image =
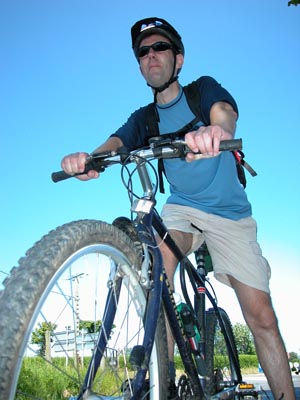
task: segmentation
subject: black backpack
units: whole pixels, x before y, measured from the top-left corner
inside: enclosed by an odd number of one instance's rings
[[[195,117],[192,121],[176,132],[177,136],[185,135],[188,132],[194,129],[196,122],[202,121],[206,126],[210,123],[205,117],[202,112],[200,104],[201,104],[201,94],[196,81],[194,81],[183,88],[188,104]],[[252,168],[244,159],[244,152],[240,151],[231,151],[236,161],[237,172],[240,183],[246,188],[246,177],[244,169],[245,167],[252,176],[256,176],[257,174]],[[155,103],[151,103],[147,106],[146,113],[147,125],[150,138],[159,136],[159,129],[158,125],[159,117]],[[163,161],[161,158],[158,162],[158,168],[160,192],[164,193],[163,177],[164,169]]]

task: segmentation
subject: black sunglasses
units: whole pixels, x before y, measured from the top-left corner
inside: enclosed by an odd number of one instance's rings
[[[137,51],[137,54],[138,58],[142,58],[149,54],[150,49],[152,49],[156,52],[160,52],[168,50],[173,49],[173,46],[169,43],[161,41],[160,41],[153,43],[154,44],[148,46],[144,46],[140,47]]]

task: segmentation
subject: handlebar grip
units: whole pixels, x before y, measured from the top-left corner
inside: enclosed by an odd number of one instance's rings
[[[73,177],[75,175],[70,175],[66,173],[64,172],[66,171],[57,171],[59,172],[54,172],[51,174],[51,178],[54,183],[68,179]]]
[[[102,159],[97,161],[95,160],[89,160],[85,167],[84,171],[79,173],[76,173],[72,175],[70,175],[63,171],[53,172],[51,176],[52,181],[56,183],[57,182],[81,175],[87,174],[90,170],[95,170],[98,172],[102,172],[105,170],[105,166]]]
[[[233,139],[229,140],[225,140],[220,142],[220,145],[219,150],[222,151],[230,151],[241,150],[242,148],[242,139]]]

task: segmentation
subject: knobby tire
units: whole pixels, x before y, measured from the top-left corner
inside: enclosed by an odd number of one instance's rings
[[[128,363],[130,351],[134,345],[141,344],[143,337],[143,315],[146,308],[146,292],[139,282],[139,271],[142,257],[141,248],[117,227],[96,220],[81,220],[64,225],[51,232],[34,245],[20,261],[18,268],[13,269],[10,276],[4,282],[4,289],[0,294],[0,399],[64,399],[79,395],[95,341],[97,323],[101,327],[103,336],[107,344],[101,351],[104,355],[98,372],[95,376],[91,390],[107,399],[115,399],[130,398],[135,371]],[[164,318],[161,312],[158,324],[143,397],[154,400],[167,399],[168,359]],[[32,335],[43,323],[56,325],[53,331],[49,332],[50,345],[43,342],[43,347],[32,344]],[[109,288],[115,303],[116,313],[109,332],[105,332],[105,320],[104,311],[107,294]],[[81,326],[82,320],[94,321],[88,329]],[[34,361],[37,366],[36,371],[29,367]],[[85,342],[80,336],[85,335]]]

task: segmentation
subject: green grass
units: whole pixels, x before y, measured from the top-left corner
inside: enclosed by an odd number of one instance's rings
[[[64,400],[79,394],[80,388],[77,383],[78,379],[77,373],[79,373],[81,383],[84,377],[88,364],[88,359],[84,361],[84,366],[80,367],[78,371],[74,368],[74,359],[68,359],[68,366],[65,365],[65,358],[56,358],[52,359],[52,366],[39,357],[28,357],[23,360],[23,363],[17,389],[16,400],[27,400],[29,394],[33,398],[40,398],[50,400]],[[120,358],[118,374],[110,370],[99,370],[93,383],[93,390],[101,392],[104,395],[109,395],[114,391],[117,395],[121,389],[122,384],[124,380],[124,360]]]
[[[24,359],[18,386],[18,393],[16,397],[17,400],[24,400],[29,398],[21,393],[28,394],[34,398],[41,398],[49,400],[65,400],[72,396],[78,395],[79,389],[76,383],[77,379],[76,372],[72,365],[75,360],[69,359],[69,365],[66,367],[64,358],[56,358],[52,360],[53,364],[59,369],[54,368],[39,357],[29,357]],[[101,376],[101,390],[100,387],[100,379],[95,381],[95,390],[99,390],[103,394],[110,394],[114,386],[117,391],[121,388],[122,383],[121,379],[117,380],[116,375],[112,372],[108,372]],[[240,355],[240,361],[242,374],[249,374],[258,373],[258,364],[256,356]],[[179,356],[175,356],[175,365],[178,374],[182,373],[183,367]],[[78,372],[83,376],[87,365]],[[120,369],[122,374],[123,363],[123,359],[120,359]],[[221,363],[220,359],[216,362]],[[57,369],[63,370],[63,373]]]
[[[45,363],[42,359],[35,357],[24,358],[24,360],[18,384],[17,392],[18,392],[16,399],[20,400],[27,399],[22,393],[29,394],[34,397],[52,400],[62,400],[68,398],[72,395],[78,393],[78,389],[73,381],[74,373],[71,368],[65,368],[62,362],[60,362],[65,360],[53,360],[56,366],[65,370],[66,374],[63,374],[52,366]]]

